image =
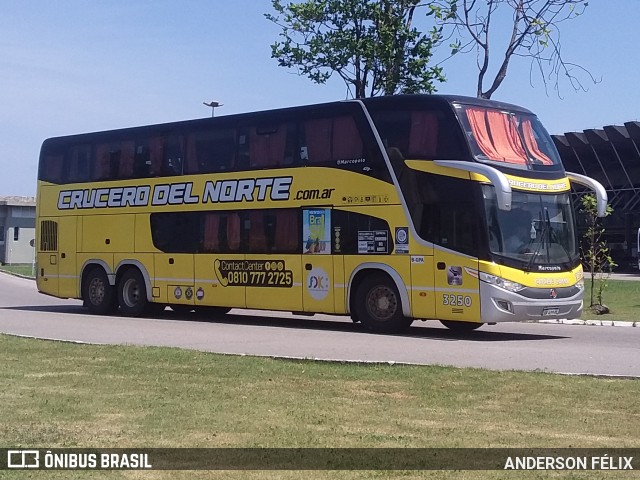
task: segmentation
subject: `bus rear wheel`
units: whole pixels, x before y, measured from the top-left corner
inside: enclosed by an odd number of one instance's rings
[[[129,268],[118,281],[118,301],[121,310],[124,315],[132,317],[137,317],[143,315],[150,304],[147,299],[145,282],[143,277],[139,270],[135,268]]]
[[[100,267],[95,267],[86,274],[82,290],[84,303],[91,313],[100,315],[112,313],[117,309],[116,296],[115,297],[114,287],[110,285],[108,278],[104,270]]]
[[[453,331],[464,332],[472,331],[477,329],[483,325],[483,323],[471,322],[459,321],[455,321],[439,320],[444,326]]]
[[[357,288],[356,293],[353,316],[356,321],[360,321],[367,330],[379,333],[395,333],[407,330],[413,319],[403,316],[402,302],[395,283],[384,273],[373,273],[365,277]]]

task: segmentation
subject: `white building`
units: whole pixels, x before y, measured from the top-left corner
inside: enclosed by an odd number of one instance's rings
[[[0,264],[29,264],[33,262],[35,253],[34,245],[35,239],[35,221],[36,203],[34,197],[0,196]]]

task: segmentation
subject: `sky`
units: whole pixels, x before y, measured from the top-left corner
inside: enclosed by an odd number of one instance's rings
[[[38,153],[42,142],[48,137],[211,116],[211,109],[202,104],[214,100],[222,103],[215,116],[346,99],[345,83],[336,78],[321,86],[280,66],[271,57],[271,46],[281,30],[263,16],[272,11],[270,0],[121,0],[99,1],[73,0],[3,0],[0,16],[0,195],[35,195]],[[566,83],[561,86],[561,98],[550,88],[547,93],[539,77],[530,78],[530,65],[526,59],[514,58],[506,80],[492,99],[518,104],[535,111],[552,135],[640,120],[640,51],[637,47],[640,0],[592,0],[583,16],[562,25],[561,36],[564,59],[586,67],[598,81],[596,85],[585,79],[586,92],[574,92]],[[439,93],[475,96],[477,73],[475,56],[471,54],[442,62],[448,82],[436,85]],[[506,23],[496,23],[499,34],[508,34]],[[441,61],[447,56],[443,49],[434,60]],[[498,50],[499,35],[494,44]]]

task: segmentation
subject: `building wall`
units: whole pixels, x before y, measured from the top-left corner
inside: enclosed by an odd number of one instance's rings
[[[0,263],[7,264],[32,263],[34,259],[34,248],[30,242],[35,239],[35,206],[29,205],[0,205],[0,229],[3,231],[0,234]]]

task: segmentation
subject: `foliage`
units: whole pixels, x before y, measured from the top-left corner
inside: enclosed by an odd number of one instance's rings
[[[551,82],[555,90],[560,96],[560,79],[564,77],[575,91],[586,89],[581,78],[588,77],[593,83],[597,82],[586,69],[576,64],[565,61],[561,53],[560,27],[562,23],[576,18],[583,14],[588,4],[587,0],[440,0],[433,3],[443,10],[438,21],[439,25],[451,27],[447,31],[454,40],[450,45],[452,55],[476,51],[478,68],[477,97],[489,99],[500,86],[506,77],[511,60],[514,56],[528,58],[531,63],[531,72],[538,70],[546,89]],[[502,60],[493,78],[489,72],[490,61],[497,58]],[[509,21],[510,31],[506,29],[497,33],[495,26],[498,19],[502,22]],[[495,40],[500,46],[496,47]],[[501,33],[505,34],[501,39]]]
[[[583,242],[581,249],[583,261],[591,277],[590,290],[590,307],[594,308],[596,312],[604,313],[608,313],[608,309],[604,306],[603,299],[603,294],[612,270],[616,265],[611,256],[610,251],[602,237],[605,230],[600,223],[600,219],[597,215],[597,201],[595,196],[591,194],[586,194],[581,197],[581,205],[580,212],[583,213],[587,224],[587,229],[583,237]],[[606,210],[605,216],[610,215],[613,210],[609,204]]]
[[[421,32],[414,24],[417,8],[426,7],[417,0],[309,0],[285,5],[279,0],[271,0],[276,15],[266,13],[265,17],[282,28],[280,35],[281,40],[272,44],[272,56],[280,66],[298,69],[298,74],[306,76],[316,83],[323,84],[335,73],[346,83],[349,93],[356,98],[401,93],[435,92],[434,82],[445,81],[441,67],[429,65],[433,49],[441,39],[441,28],[433,26],[427,33]],[[425,14],[444,22],[451,10],[427,6]]]

